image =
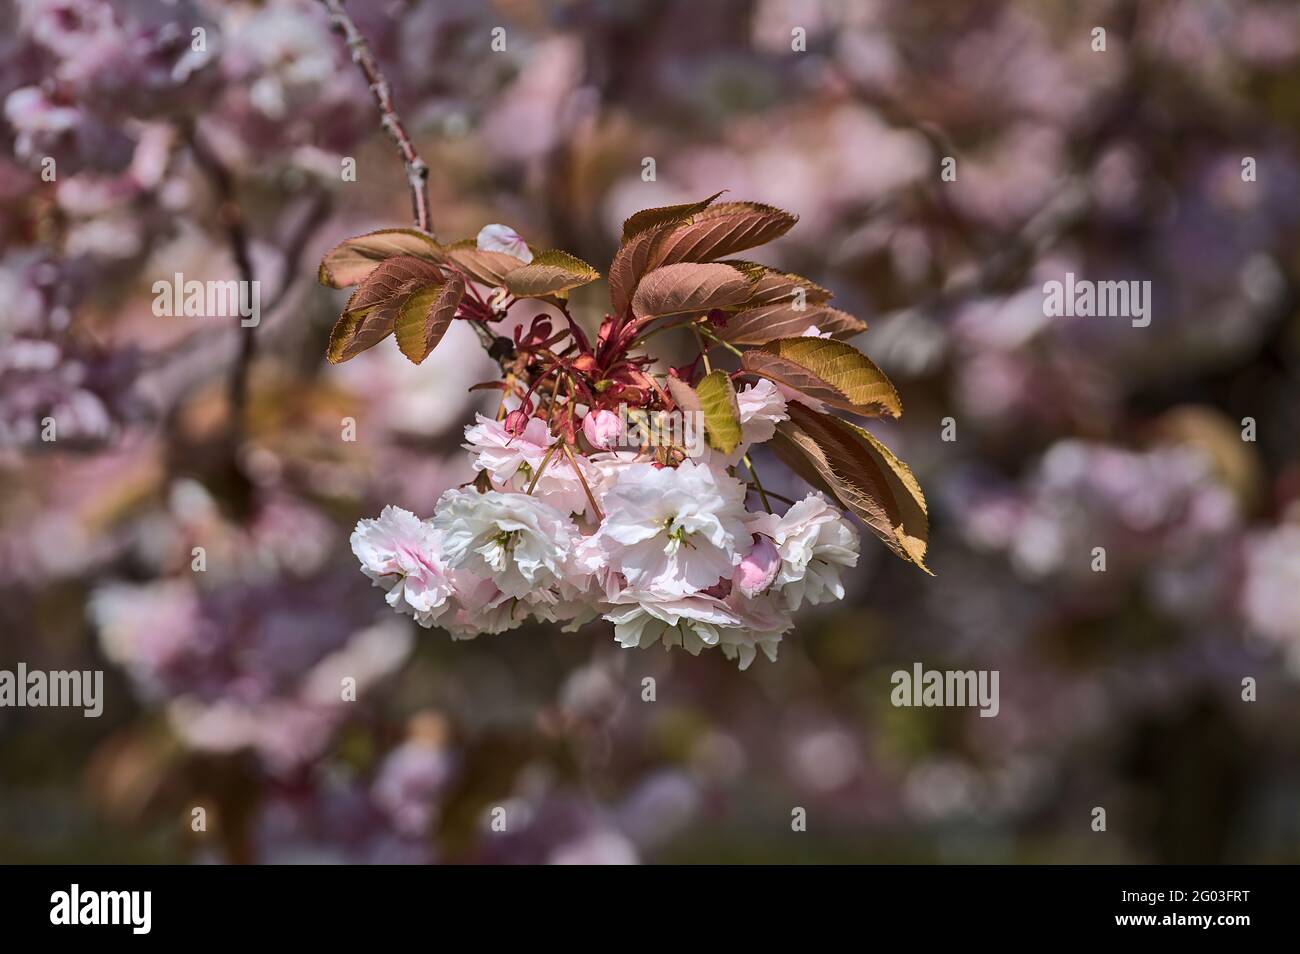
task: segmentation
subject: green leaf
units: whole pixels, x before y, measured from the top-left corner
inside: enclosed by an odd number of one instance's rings
[[[547,250],[536,255],[531,262],[504,275],[504,285],[514,296],[522,298],[540,297],[553,294],[562,296],[569,290],[589,283],[599,278],[601,273],[587,263],[561,250]]]
[[[399,348],[408,359],[417,364],[421,363],[439,343],[450,325],[465,291],[465,283],[459,275],[451,275],[445,283],[412,287],[399,297],[394,324],[395,335]]]
[[[336,246],[325,254],[320,265],[318,277],[321,284],[338,288],[351,286],[365,279],[381,262],[397,256],[413,256],[432,262],[442,261],[442,248],[436,240],[424,233],[414,229],[385,229],[348,239]]]
[[[930,573],[924,562],[928,541],[928,515],[924,496],[910,469],[869,432],[839,418],[816,412],[795,402],[787,406],[790,420],[779,424],[772,445],[777,454],[814,485],[830,493],[886,543],[895,554]]]
[[[369,340],[362,339],[359,335],[360,325],[369,310],[358,310],[343,313],[333,326],[328,345],[327,356],[330,363],[339,363],[347,360],[375,345],[385,337],[387,332],[378,335]]]
[[[713,370],[702,379],[696,389],[701,411],[704,417],[706,437],[711,446],[724,454],[731,454],[742,440],[742,432],[739,408],[735,390],[728,374],[721,370]]]
[[[778,338],[743,354],[741,364],[744,369],[800,393],[818,406],[829,406],[865,416],[878,416],[882,411],[898,418],[902,411],[901,402],[893,385],[880,369],[856,348],[844,342],[813,337]]]

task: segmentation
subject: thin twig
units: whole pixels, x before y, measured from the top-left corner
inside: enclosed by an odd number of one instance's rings
[[[712,374],[712,367],[708,355],[708,349],[706,346],[697,324],[691,323],[691,328],[700,351],[699,357],[703,360],[706,374]]]
[[[714,345],[718,345],[729,351],[738,357],[743,357],[743,353],[731,343],[721,339],[708,328],[697,324],[693,326],[698,332],[702,332],[710,341]]]
[[[433,236],[433,227],[427,185],[428,167],[417,152],[393,104],[390,87],[366,41],[344,8],[342,0],[321,0],[330,16],[333,28],[345,39],[353,61],[362,71],[380,111],[382,127],[397,146],[405,167],[415,223],[418,229]]]
[[[761,483],[757,472],[749,455],[745,453],[743,460],[753,479],[753,483],[758,492],[761,502],[768,513],[773,513],[772,509],[766,493]]]
[[[560,446],[562,442],[558,441],[549,447],[542,459],[528,486],[526,493],[530,496],[534,491],[538,482],[555,452]]]
[[[766,491],[768,497],[778,500],[789,505],[793,505],[797,502],[786,496],[782,495],[770,490]],[[754,482],[746,482],[746,486],[750,489],[756,492],[760,489]]]
[[[565,442],[563,449],[580,482],[597,521],[603,523],[604,515],[596,501],[592,491],[579,466],[572,448]]]

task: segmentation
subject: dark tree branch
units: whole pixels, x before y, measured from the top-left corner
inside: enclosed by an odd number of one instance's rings
[[[380,113],[381,125],[397,146],[406,168],[406,173],[416,228],[430,235],[434,235],[427,187],[428,167],[418,154],[393,104],[390,87],[362,34],[345,10],[342,0],[321,0],[329,14],[334,30],[344,38],[351,53],[351,57],[366,78]],[[500,350],[500,341],[509,341],[499,337],[480,321],[470,321],[484,349],[504,366],[504,358],[494,353],[494,349]]]
[[[240,321],[236,326],[240,335],[238,350],[230,369],[227,385],[229,421],[224,450],[226,475],[234,484],[230,499],[237,515],[242,518],[247,516],[253,504],[253,483],[239,465],[238,452],[243,441],[249,376],[257,348],[256,325],[244,326]],[[242,210],[237,202],[234,178],[219,158],[206,144],[193,122],[183,126],[184,137],[196,164],[212,184],[218,202],[217,221],[223,230],[241,282],[251,288],[255,280],[248,235]]]
[[[191,124],[185,130],[186,140],[197,164],[212,183],[218,199],[218,220],[223,229],[241,281],[251,287],[255,277],[247,232],[242,211],[236,199],[233,178],[222,162],[206,145],[195,126]],[[232,442],[236,447],[242,436],[249,370],[256,353],[256,325],[243,328],[242,323],[238,326],[241,333],[239,350],[232,366],[227,388],[231,418],[230,426]]]
[[[393,104],[390,87],[365,40],[344,8],[342,0],[321,0],[331,19],[333,29],[344,37],[352,58],[364,75],[380,112],[382,126],[397,146],[405,166],[416,228],[432,235],[433,229],[427,186],[428,167],[418,154]]]
[[[314,193],[297,225],[290,230],[280,244],[285,250],[280,287],[267,305],[265,310],[268,317],[285,301],[298,276],[302,254],[313,235],[328,218],[332,210],[333,203],[331,195],[327,191],[319,190]]]

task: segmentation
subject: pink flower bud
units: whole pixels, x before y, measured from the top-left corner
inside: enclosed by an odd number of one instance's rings
[[[505,430],[511,437],[517,437],[523,434],[528,424],[530,417],[529,412],[521,408],[508,413],[503,422]]]
[[[611,411],[602,409],[588,412],[583,421],[583,432],[592,446],[601,449],[607,449],[616,445],[619,441],[622,427],[620,417]]]
[[[777,549],[769,537],[755,534],[753,547],[737,566],[733,574],[733,582],[744,596],[751,598],[767,590],[772,584],[781,566],[781,559]]]

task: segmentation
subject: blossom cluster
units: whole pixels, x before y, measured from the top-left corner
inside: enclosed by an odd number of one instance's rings
[[[773,435],[776,423],[787,418],[785,399],[771,381],[762,380],[737,392],[743,443],[726,458],[711,450],[669,466],[636,452],[614,449],[620,418],[609,410],[590,410],[582,417],[583,452],[557,456],[560,440],[537,416],[520,425],[515,411],[496,421],[480,414],[466,430],[466,444],[481,480],[443,494],[429,520],[390,505],[377,518],[360,521],[350,541],[365,574],[386,591],[389,605],[427,627],[441,627],[460,639],[512,629],[529,617],[574,628],[600,617],[614,624],[615,640],[624,647],[681,646],[693,654],[714,646],[746,669],[761,649],[772,660],[796,609],[844,597],[841,571],[858,563],[858,532],[822,494],[813,491],[780,514],[745,508],[750,489],[727,463]]]
[[[561,249],[535,251],[513,228],[486,225],[475,238],[446,244],[422,229],[383,229],[345,240],[323,256],[320,281],[335,288],[356,286],[330,336],[327,358],[342,364],[393,336],[401,353],[417,366],[429,358],[455,323],[472,324],[502,374],[473,388],[501,392],[497,412],[466,427],[464,449],[472,453],[475,480],[442,494],[428,520],[395,506],[356,527],[351,544],[366,576],[386,590],[389,606],[461,639],[511,629],[530,617],[574,630],[599,617],[612,624],[622,647],[681,646],[693,655],[714,646],[746,669],[760,650],[772,660],[799,607],[844,598],[841,571],[858,563],[859,536],[842,511],[858,516],[896,555],[923,569],[928,527],[924,497],[910,470],[869,432],[831,411],[871,417],[902,414],[897,391],[882,371],[847,340],[865,330],[864,322],[827,304],[833,293],[803,277],[731,256],[785,234],[797,217],[761,202],[717,202],[719,192],[698,202],[643,210],[628,218],[609,272],[610,306],[593,335],[569,312],[568,293],[601,277],[593,267]],[[778,455],[816,489],[799,500],[765,491],[750,450],[779,438]],[[676,367],[648,349],[647,341],[667,331],[690,332],[695,358]],[[717,365],[719,348],[741,359],[733,371]],[[552,308],[523,319],[511,310],[532,305]]]

